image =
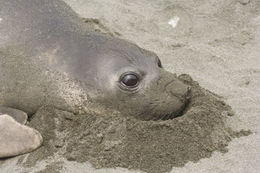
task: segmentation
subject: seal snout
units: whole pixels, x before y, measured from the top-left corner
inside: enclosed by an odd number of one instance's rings
[[[173,81],[169,83],[166,87],[166,92],[170,95],[179,99],[182,103],[186,103],[188,99],[189,100],[191,96],[191,87],[178,80],[173,80]]]
[[[170,82],[165,86],[166,92],[172,99],[170,104],[169,102],[169,105],[171,105],[171,113],[169,113],[165,115],[160,118],[162,120],[167,120],[175,118],[183,115],[185,111],[188,106],[189,102],[191,98],[191,87],[183,83],[183,82],[176,78]]]

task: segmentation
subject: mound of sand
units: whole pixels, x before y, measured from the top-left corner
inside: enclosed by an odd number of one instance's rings
[[[143,121],[128,117],[123,116],[117,113],[107,112],[104,114],[90,114],[76,115],[49,107],[45,107],[39,110],[30,122],[30,126],[36,129],[43,135],[44,141],[43,146],[29,155],[25,162],[21,165],[26,165],[33,168],[40,160],[47,160],[56,157],[78,162],[90,162],[95,168],[110,167],[122,167],[136,170],[136,169],[152,173],[158,173],[170,171],[172,167],[178,167],[183,166],[190,161],[197,161],[202,158],[210,157],[213,151],[218,150],[222,152],[227,152],[226,147],[231,138],[243,135],[247,135],[251,132],[245,131],[236,132],[227,126],[225,122],[228,117],[232,115],[231,108],[227,105],[216,95],[202,88],[187,75],[181,75],[179,78],[192,87],[192,98],[184,115],[174,119],[165,121],[161,120],[157,121]],[[62,169],[62,162],[54,162],[47,164],[52,167],[60,167],[57,172]],[[42,171],[47,173],[51,169],[49,168]]]

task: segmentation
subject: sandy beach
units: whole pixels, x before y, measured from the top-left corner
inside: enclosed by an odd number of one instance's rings
[[[202,0],[197,1],[143,0],[134,0],[130,1],[120,0],[101,0],[97,1],[85,0],[63,0],[68,4],[81,16],[86,23],[91,23],[92,29],[135,43],[141,47],[157,54],[160,58],[165,69],[178,75],[183,74],[188,74],[204,88],[217,94],[231,107],[234,115],[228,118],[227,125],[236,131],[243,130],[251,130],[250,135],[232,139],[228,144],[226,152],[215,151],[211,156],[195,162],[189,162],[182,166],[172,168],[171,173],[187,173],[191,172],[198,173],[244,173],[248,172],[253,173],[259,172],[260,168],[260,87],[260,0],[214,0],[210,1]],[[67,160],[58,156],[53,156],[53,161],[63,163],[63,167],[48,167],[48,159],[32,168],[15,166],[17,162],[21,163],[31,156],[25,155],[24,156],[10,159],[7,163],[0,163],[0,172],[6,173],[21,172],[39,173],[43,170],[52,173],[60,172],[65,173],[73,172],[78,173],[110,173],[119,173],[142,172],[141,170],[137,170],[122,168],[104,168],[96,169],[89,163],[80,163]]]
[[[234,139],[228,146],[229,151],[224,154],[215,152],[211,158],[202,159],[197,163],[188,163],[184,168],[173,168],[172,172],[212,172],[216,173],[231,172],[250,172],[254,173],[259,171],[260,156],[259,152],[260,144],[259,126],[260,120],[260,53],[259,49],[260,45],[260,2],[255,0],[201,1],[150,1],[146,0],[134,1],[113,0],[109,1],[101,0],[102,1],[68,0],[66,2],[83,17],[97,19],[113,33],[120,33],[120,37],[131,41],[146,49],[153,51],[160,57],[165,68],[170,71],[178,74],[185,73],[189,74],[204,87],[222,96],[227,103],[232,107],[236,115],[234,119],[229,122],[231,126],[237,129],[249,129],[254,133],[250,136]],[[171,20],[175,21],[175,25],[168,24]]]

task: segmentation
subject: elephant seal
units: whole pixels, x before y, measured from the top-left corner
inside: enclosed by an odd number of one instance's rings
[[[83,111],[101,111],[105,109],[111,109],[119,112],[123,115],[143,120],[153,120],[170,119],[180,115],[184,110],[189,99],[190,91],[189,87],[180,81],[176,76],[164,70],[157,55],[141,48],[134,44],[124,40],[89,31],[82,20],[70,7],[60,0],[24,0],[14,1],[0,0],[0,103],[2,107],[14,108],[25,112],[31,117],[40,107],[48,105],[77,114]],[[13,140],[10,133],[5,139],[1,138],[0,157],[7,157],[3,154],[6,145],[19,146],[24,140]],[[4,116],[0,118],[2,128],[20,128],[25,130],[26,126],[17,126],[11,117]],[[30,144],[34,150],[40,145],[41,137],[36,131],[30,137],[20,136],[29,139],[38,139]],[[25,148],[8,148],[8,156],[24,153]],[[10,113],[14,118],[16,113]],[[16,136],[16,130],[12,133]]]

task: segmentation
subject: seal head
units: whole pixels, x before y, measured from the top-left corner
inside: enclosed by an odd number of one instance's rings
[[[56,0],[42,0],[36,1],[32,0],[10,1],[0,0],[0,15],[2,19],[0,26],[0,82],[5,85],[0,86],[0,105],[8,106],[19,109],[33,115],[41,106],[48,105],[52,105],[64,110],[75,111],[82,106],[89,110],[89,105],[84,104],[85,100],[95,102],[105,107],[118,110],[124,115],[130,115],[143,120],[160,119],[166,119],[178,116],[184,109],[188,99],[189,91],[189,87],[184,84],[174,75],[169,73],[164,70],[158,57],[153,53],[143,49],[134,44],[122,39],[115,38],[99,33],[89,31],[77,14],[67,6],[64,2]],[[14,10],[17,15],[12,15]],[[85,99],[81,95],[86,95]]]

